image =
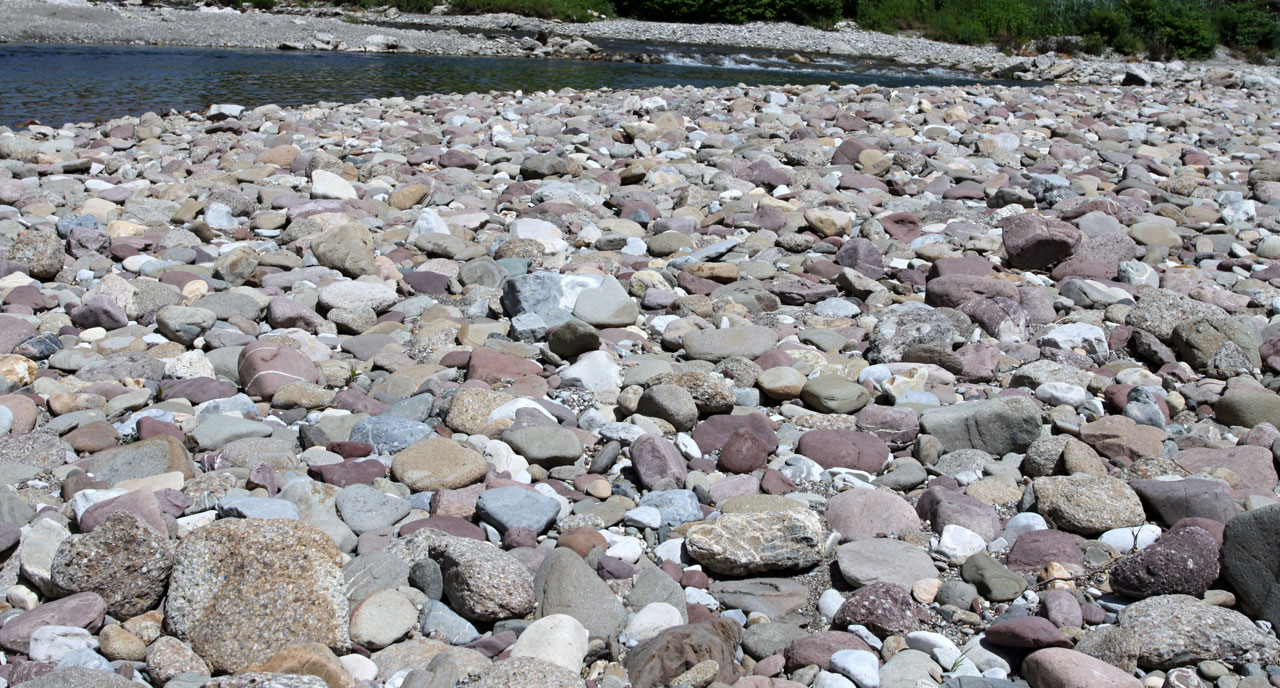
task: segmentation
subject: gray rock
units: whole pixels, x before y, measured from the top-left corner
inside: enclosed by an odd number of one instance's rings
[[[346,597],[351,603],[356,603],[382,589],[391,589],[410,584],[411,565],[393,553],[382,550],[361,555],[352,559],[343,566]],[[439,567],[435,564],[435,572],[439,578]]]
[[[402,450],[415,442],[432,434],[432,428],[424,423],[418,421],[386,415],[366,418],[356,423],[351,430],[350,441],[368,443],[372,445],[375,453],[386,454],[393,454]]]
[[[661,516],[661,524],[670,526],[700,520],[704,517],[696,495],[690,490],[660,490],[650,492],[642,497],[638,506],[649,506],[658,509]]]
[[[514,528],[529,528],[540,534],[554,523],[560,512],[560,503],[555,499],[524,487],[513,485],[484,491],[476,502],[476,511],[482,519],[503,533]]]
[[[345,523],[358,535],[388,527],[405,517],[409,512],[411,507],[407,500],[387,494],[368,485],[362,484],[355,484],[343,488],[336,498],[336,505],[339,513]]]
[[[454,612],[446,605],[438,601],[432,600],[422,606],[419,618],[419,626],[424,636],[439,639],[454,645],[463,645],[478,639],[481,635],[473,625]]]
[[[583,451],[582,441],[571,430],[555,426],[528,426],[503,432],[503,441],[510,445],[515,451],[532,463],[549,467],[572,464],[580,457]]]
[[[857,540],[840,546],[836,552],[840,575],[851,585],[859,587],[876,582],[886,582],[910,590],[918,580],[936,578],[938,574],[929,555],[921,548],[906,542],[881,538]]]
[[[614,276],[610,275],[606,277],[600,287],[583,290],[576,301],[573,311],[573,316],[595,327],[623,327],[634,325],[640,308]]]
[[[1119,626],[1133,632],[1139,643],[1138,665],[1143,668],[1167,670],[1210,659],[1273,662],[1280,656],[1280,641],[1259,629],[1245,616],[1237,611],[1212,605],[1199,599],[1183,595],[1163,595],[1146,599],[1124,608],[1119,614]]]
[[[757,624],[747,627],[743,634],[742,643],[743,650],[754,659],[759,660],[772,655],[779,654],[795,639],[807,635],[806,631],[795,625],[787,623],[775,622]]]
[[[1280,587],[1280,552],[1273,546],[1280,534],[1280,505],[1273,505],[1240,514],[1229,520],[1225,529],[1221,554],[1222,575],[1236,591],[1244,609],[1276,625],[1280,625],[1280,595],[1275,594]]]
[[[609,587],[583,559],[570,549],[561,547],[552,551],[539,568],[534,582],[537,598],[536,617],[541,618],[555,614],[566,614],[575,618],[587,628],[591,637],[606,640],[614,638],[626,625],[627,613],[621,602]]]
[[[1024,452],[1040,434],[1040,412],[1034,401],[1019,395],[989,400],[964,402],[945,407],[927,410],[920,417],[921,431],[939,439],[945,452],[968,448],[980,449],[998,457],[1010,452]]]
[[[272,426],[258,421],[226,415],[211,415],[203,418],[195,430],[191,432],[201,450],[207,451],[220,449],[237,440],[252,438],[261,438],[270,437],[273,432]]]
[[[1028,586],[1027,581],[1021,576],[1015,573],[984,552],[980,552],[967,558],[961,569],[961,574],[965,581],[974,585],[979,594],[992,602],[1006,602],[1017,598]]]
[[[777,334],[769,328],[755,325],[718,329],[702,330],[685,335],[682,342],[687,355],[692,359],[718,362],[731,357],[739,357],[754,359],[759,357],[774,347],[777,342]]]

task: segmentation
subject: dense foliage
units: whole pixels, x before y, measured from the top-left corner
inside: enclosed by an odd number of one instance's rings
[[[752,21],[784,21],[801,24],[820,25],[832,25],[842,17],[843,0],[616,0],[614,4],[618,15],[646,19],[673,21],[741,23]]]
[[[919,30],[928,37],[946,41],[973,44],[993,42],[1008,46],[1059,36],[1080,36],[1080,48],[1094,53],[1110,48],[1125,54],[1146,53],[1155,58],[1208,57],[1219,43],[1260,56],[1271,53],[1280,45],[1280,27],[1275,9],[1265,0],[845,0],[843,15],[856,20],[862,28],[891,33],[905,29]]]

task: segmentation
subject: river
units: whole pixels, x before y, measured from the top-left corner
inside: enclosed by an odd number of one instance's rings
[[[912,67],[857,58],[814,57],[813,64],[790,64],[778,53],[683,46],[677,51],[665,50],[666,64],[485,57],[451,57],[415,54],[221,49],[177,47],[34,44],[0,44],[0,125],[17,126],[32,120],[55,127],[67,122],[101,121],[129,114],[203,109],[212,103],[300,105],[322,101],[351,102],[373,97],[414,96],[425,93],[604,88],[623,89],[678,85],[707,86],[824,83],[831,82],[893,86],[979,83],[978,79],[960,72]],[[625,50],[627,46],[609,45],[609,50]]]

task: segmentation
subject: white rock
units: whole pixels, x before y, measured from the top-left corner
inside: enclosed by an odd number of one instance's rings
[[[204,220],[211,228],[222,230],[233,230],[239,228],[239,221],[234,217],[232,209],[228,205],[218,202],[212,202],[206,206],[203,213]]]
[[[244,110],[243,106],[235,104],[224,104],[214,104],[210,106],[206,113],[206,118],[210,119],[225,118],[236,118],[240,117]]]
[[[665,629],[680,625],[684,623],[679,611],[669,604],[662,602],[655,602],[647,605],[633,615],[627,625],[626,630],[634,634],[638,640],[642,641],[655,636]]]
[[[24,585],[19,584],[10,587],[6,592],[6,599],[12,607],[22,610],[31,610],[39,604],[39,599],[35,592]]]
[[[414,230],[421,234],[450,234],[448,226],[445,220],[433,209],[428,208],[422,210],[415,222],[414,226]]]
[[[1077,385],[1063,382],[1047,382],[1038,386],[1034,392],[1037,399],[1053,406],[1065,405],[1075,408],[1082,406],[1090,397],[1085,389]]]
[[[99,642],[88,630],[78,627],[49,625],[38,628],[31,634],[29,655],[32,660],[55,663],[68,653],[78,650],[96,650]]]
[[[1047,523],[1043,517],[1033,512],[1022,512],[1010,518],[1000,536],[1011,546],[1016,542],[1018,535],[1048,528]]]
[[[84,511],[95,504],[120,496],[127,492],[123,489],[86,489],[78,492],[74,495],[70,501],[73,510],[78,520],[82,517]]]
[[[511,657],[521,656],[530,657],[558,665],[574,672],[580,672],[588,647],[589,632],[576,618],[563,614],[554,614],[539,619],[528,626],[511,648]]]
[[[717,610],[720,606],[719,601],[708,592],[700,588],[689,587],[684,589],[686,604],[700,604],[712,610]]]
[[[1065,350],[1070,350],[1078,348],[1084,349],[1088,354],[1098,354],[1105,353],[1109,350],[1106,333],[1099,327],[1088,323],[1077,322],[1055,327],[1037,340],[1038,345]]]
[[[610,556],[629,563],[635,563],[644,554],[644,545],[642,541],[634,537],[627,536],[617,538],[617,542],[611,542],[606,550],[606,555]]]
[[[541,243],[545,254],[563,253],[568,250],[569,245],[563,238],[561,230],[555,225],[547,221],[534,218],[520,218],[510,223],[507,227],[508,233],[514,237],[535,240]]]
[[[947,649],[958,653],[959,651],[955,644],[942,634],[925,631],[915,631],[907,634],[905,638],[908,647],[932,655],[936,649]]]
[[[844,597],[836,590],[832,589],[827,589],[821,595],[818,601],[819,612],[829,619],[833,619],[836,613],[845,601]]]
[[[0,406],[0,434],[6,434],[10,432],[14,421],[14,417],[12,411],[8,407]]]
[[[622,376],[621,368],[605,350],[596,350],[581,355],[575,363],[560,371],[561,380],[565,385],[582,387],[596,393],[602,392],[611,388],[616,388],[621,384]]]
[[[560,277],[562,294],[560,306],[571,312],[576,305],[577,300],[583,291],[600,287],[604,282],[603,276],[584,273],[572,273]]]
[[[319,199],[353,200],[359,197],[356,190],[350,183],[340,176],[324,170],[318,169],[312,172],[312,189],[311,194],[312,198]]]
[[[671,560],[677,563],[684,565],[691,563],[685,555],[683,538],[671,538],[657,545],[653,550],[658,559],[659,563],[666,560]]]
[[[327,308],[367,308],[377,311],[387,308],[398,300],[395,287],[388,283],[348,280],[333,283],[325,286],[319,292],[319,302]],[[328,352],[326,347],[326,358]]]
[[[531,399],[525,398],[517,398],[498,407],[491,412],[487,418],[487,422],[493,422],[497,420],[515,420],[515,415],[518,410],[523,409],[532,409],[541,413],[552,420],[556,419],[546,409]]]
[[[361,681],[363,680],[372,681],[376,679],[378,671],[377,665],[371,660],[361,655],[353,653],[340,657],[339,659],[343,666],[355,681]]]
[[[175,379],[191,379],[201,377],[216,378],[216,372],[212,363],[202,351],[196,350],[191,350],[165,361],[165,376]]]
[[[23,533],[17,554],[19,559],[21,573],[44,594],[51,597],[62,593],[52,582],[51,571],[54,556],[60,544],[71,535],[67,528],[48,518],[36,519],[34,524],[23,528]]]
[[[213,523],[217,518],[217,512],[213,510],[200,512],[175,519],[178,529],[178,538],[183,538],[199,528]]]
[[[841,650],[834,653],[830,659],[830,666],[839,673],[850,679],[860,688],[879,688],[880,683],[879,674],[879,659],[875,654],[864,650]]]
[[[813,688],[856,688],[856,685],[849,679],[839,674],[825,671],[820,671],[814,681]]]
[[[1161,536],[1161,529],[1157,526],[1150,524],[1145,524],[1141,526],[1120,528],[1105,531],[1098,539],[1102,542],[1114,547],[1120,554],[1126,554],[1135,550],[1140,550],[1154,543]]]
[[[948,558],[962,558],[982,551],[986,548],[986,543],[982,536],[964,527],[954,524],[949,524],[944,527],[934,551]]]
[[[650,506],[639,506],[624,513],[624,524],[639,528],[658,528],[661,524],[661,513],[657,508]]]

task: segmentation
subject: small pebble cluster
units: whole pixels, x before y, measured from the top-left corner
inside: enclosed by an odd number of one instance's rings
[[[829,86],[439,95],[300,107],[213,105],[207,111],[0,132],[0,501],[1,681],[30,688],[106,686],[312,688],[570,687],[823,688],[1258,688],[1280,684],[1278,454],[1280,447],[1280,155],[1275,90],[1204,85],[1190,90],[1107,86],[863,88]]]

